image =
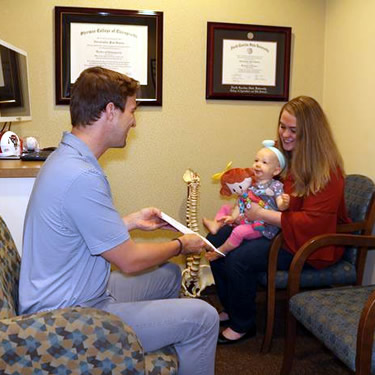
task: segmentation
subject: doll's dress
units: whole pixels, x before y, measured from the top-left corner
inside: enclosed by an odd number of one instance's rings
[[[265,202],[258,197],[249,189],[248,191],[239,196],[238,201],[240,216],[240,224],[251,224],[254,230],[260,231],[264,231],[265,229],[265,223],[262,221],[258,220],[254,221],[250,221],[246,218],[245,213],[246,210],[251,208],[252,201],[258,204],[262,207],[268,209],[266,206]]]

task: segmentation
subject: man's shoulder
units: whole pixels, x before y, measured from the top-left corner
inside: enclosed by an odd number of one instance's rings
[[[46,190],[51,193],[54,194],[58,192],[62,193],[68,190],[73,185],[75,181],[95,178],[103,178],[100,172],[93,164],[86,160],[86,158],[76,154],[69,154],[59,153],[57,149],[46,161],[38,175],[36,183],[42,194],[46,194]]]
[[[41,170],[42,173],[55,174],[58,176],[68,176],[73,177],[84,173],[91,172],[95,174],[101,174],[90,161],[85,157],[79,154],[75,153],[68,153],[61,150],[57,149],[47,160],[45,164]]]

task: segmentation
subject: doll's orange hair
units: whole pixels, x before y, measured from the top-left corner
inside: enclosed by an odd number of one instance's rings
[[[246,178],[251,177],[255,182],[255,176],[253,170],[250,168],[234,168],[225,172],[222,176],[220,180],[221,184],[221,187],[220,194],[226,196],[230,196],[233,194],[230,190],[226,184],[229,183],[229,184],[238,183],[244,181]]]

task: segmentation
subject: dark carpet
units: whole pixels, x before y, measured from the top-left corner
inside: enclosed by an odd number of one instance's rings
[[[216,359],[216,375],[278,375],[280,370],[283,356],[285,321],[285,314],[286,308],[285,293],[278,293],[275,326],[275,331],[271,351],[267,354],[261,354],[260,350],[262,342],[265,324],[266,309],[265,298],[265,291],[261,290],[258,294],[257,301],[257,333],[256,337],[233,345],[218,345]],[[298,330],[296,349],[292,371],[290,375],[350,375],[354,374],[324,346],[317,340],[306,330],[300,326]],[[215,287],[208,287],[202,294],[202,298],[214,306],[220,311],[220,305],[216,296]]]

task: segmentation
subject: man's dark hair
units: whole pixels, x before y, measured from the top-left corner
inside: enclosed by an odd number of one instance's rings
[[[73,126],[81,126],[90,125],[100,118],[101,114],[105,109],[107,104],[111,102],[122,111],[124,111],[127,98],[134,95],[139,87],[139,82],[123,74],[100,67],[92,67],[83,71],[72,87],[70,105],[71,122]]]

